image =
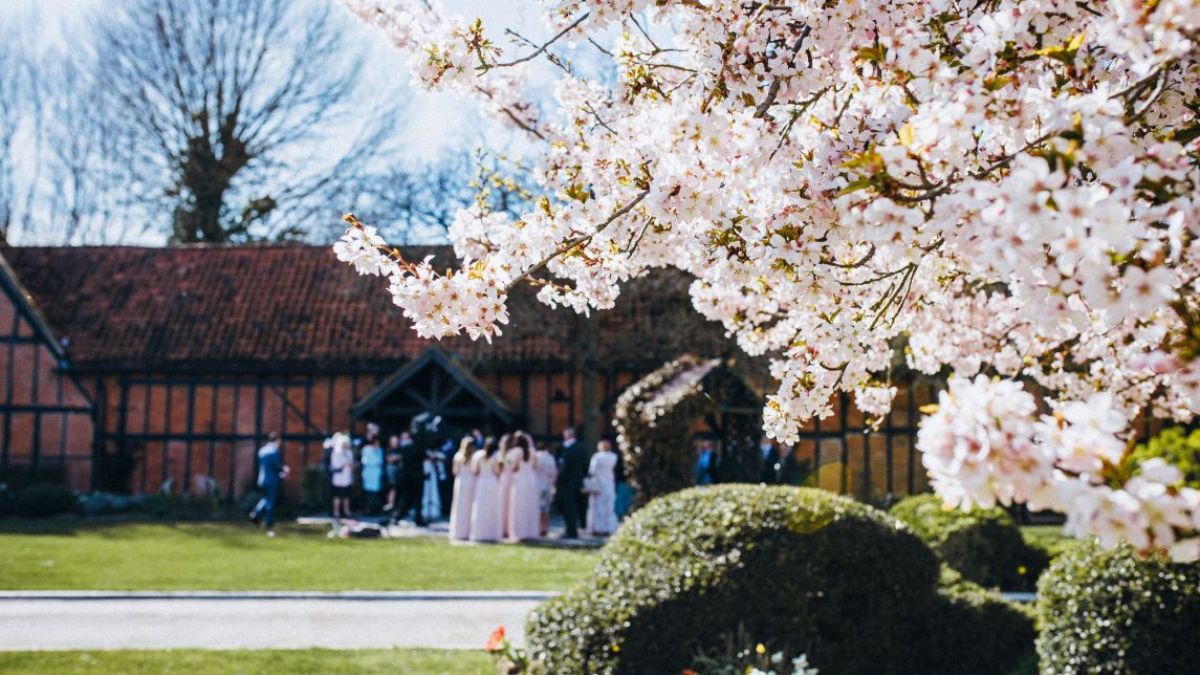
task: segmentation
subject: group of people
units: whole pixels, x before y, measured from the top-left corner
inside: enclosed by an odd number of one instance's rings
[[[451,464],[454,478],[449,534],[451,540],[472,541],[526,540],[547,536],[551,511],[557,495],[566,526],[564,537],[578,538],[582,500],[587,498],[585,528],[593,536],[606,536],[616,530],[617,518],[615,507],[616,481],[615,477],[616,455],[607,441],[602,441],[589,461],[572,428],[563,431],[563,443],[557,457],[543,446],[537,445],[531,435],[520,430],[501,436],[499,440],[476,433],[462,439]]]
[[[552,508],[556,503],[563,516],[566,538],[578,538],[581,527],[592,536],[608,536],[617,527],[617,455],[609,441],[601,441],[590,456],[578,441],[574,428],[565,428],[557,454],[551,451],[525,431],[517,430],[495,439],[476,429],[456,443],[438,435],[409,430],[390,437],[386,448],[381,444],[378,426],[371,424],[357,445],[348,433],[338,431],[326,443],[325,467],[330,479],[333,518],[351,518],[351,496],[357,478],[369,516],[381,511],[389,515],[393,523],[410,518],[418,527],[448,516],[450,539],[464,541],[519,541],[547,536]]]
[[[332,501],[331,515],[337,519],[351,517],[350,501],[357,472],[364,500],[363,507],[368,515],[390,514],[393,523],[412,514],[414,523],[421,526],[444,516],[449,505],[451,484],[445,460],[447,455],[445,443],[438,447],[427,447],[428,441],[419,444],[410,430],[390,436],[386,449],[381,442],[378,425],[370,424],[362,441],[359,455],[355,455],[355,444],[349,433],[337,432],[327,442],[326,467],[330,477]]]
[[[751,447],[753,440],[748,438],[732,452],[723,452],[711,438],[702,438],[697,441],[695,447],[694,480],[696,486],[727,482],[755,482],[765,484],[801,485],[812,473],[812,459],[802,455],[798,448],[779,447],[773,440],[764,436],[759,439],[757,446]]]
[[[620,459],[608,440],[601,440],[589,455],[570,426],[562,431],[562,443],[554,453],[525,431],[517,430],[495,439],[476,429],[458,441],[435,434],[439,419],[389,437],[386,449],[380,441],[379,427],[371,423],[357,444],[347,432],[335,433],[327,442],[324,463],[330,482],[333,518],[350,519],[353,488],[358,479],[367,514],[386,513],[393,523],[410,518],[418,526],[449,517],[449,538],[460,541],[519,541],[547,536],[552,508],[556,505],[564,518],[564,538],[578,538],[581,527],[591,536],[607,536],[616,530],[622,508],[621,486],[618,477]],[[727,460],[711,439],[699,440],[694,469],[697,486],[732,480],[798,484],[810,470],[764,437],[758,444],[761,476],[732,476],[725,466]],[[258,484],[263,497],[249,515],[256,522],[263,521],[271,535],[275,502],[288,468],[282,462],[278,435],[272,433],[258,454]],[[747,470],[743,462],[738,472]]]

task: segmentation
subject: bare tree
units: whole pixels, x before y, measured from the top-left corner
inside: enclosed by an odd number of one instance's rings
[[[122,237],[124,227],[134,220],[124,209],[131,205],[122,188],[125,174],[119,160],[119,152],[114,146],[116,137],[106,133],[105,117],[95,114],[89,97],[79,95],[88,85],[89,73],[81,69],[78,62],[57,52],[41,58],[33,91],[39,102],[38,157],[32,158],[37,174],[29,179],[44,192],[41,199],[32,203],[28,210],[39,231],[36,238],[45,241],[102,243]]]
[[[515,163],[467,151],[451,151],[421,166],[394,166],[372,175],[357,185],[352,208],[362,220],[378,228],[388,241],[403,244],[441,243],[446,241],[448,228],[460,208],[481,202],[494,211],[506,212],[516,218],[528,204],[529,192],[521,185],[528,180],[521,167]]]
[[[374,113],[369,127],[352,122],[360,60],[348,57],[344,26],[325,3],[295,0],[132,0],[121,11],[108,7],[96,27],[95,60],[90,65],[88,83],[75,90],[91,111],[86,140],[58,141],[55,154],[68,172],[57,179],[72,184],[93,170],[115,182],[121,196],[98,199],[94,190],[81,191],[79,209],[96,209],[126,201],[150,222],[168,226],[173,242],[218,242],[301,237],[307,220],[327,207],[325,201],[342,192],[378,153],[396,115],[387,109]],[[102,167],[84,158],[103,154]]]
[[[26,63],[21,59],[10,34],[0,34],[0,241],[6,240],[16,217],[18,196],[15,163],[15,148],[18,132],[23,115],[22,103],[27,100],[28,81]]]

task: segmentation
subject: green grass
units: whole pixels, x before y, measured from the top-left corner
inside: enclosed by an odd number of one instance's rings
[[[0,652],[0,671],[8,675],[23,675],[69,673],[84,675],[138,673],[237,674],[276,673],[382,673],[412,675],[483,675],[495,672],[492,657],[484,652],[414,649],[374,650],[247,650],[219,651],[213,650]]]
[[[564,590],[589,573],[596,560],[596,552],[508,545],[453,545],[440,538],[328,540],[321,528],[282,527],[271,540],[249,525],[222,523],[127,523],[96,525],[70,521],[0,520],[0,590],[302,590],[325,591],[358,590]]]

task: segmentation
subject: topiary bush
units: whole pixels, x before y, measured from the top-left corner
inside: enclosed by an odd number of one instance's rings
[[[693,421],[711,407],[712,401],[701,395],[703,378],[721,363],[716,359],[703,360],[691,355],[684,355],[658,368],[626,388],[618,398],[614,411],[614,424],[617,434],[617,446],[622,454],[627,478],[636,491],[634,507],[638,507],[657,496],[668,494],[694,485],[695,457],[689,441],[693,433]]]
[[[73,493],[67,488],[61,485],[47,483],[34,485],[20,492],[16,500],[16,514],[26,517],[46,517],[73,512],[76,507],[76,499]]]
[[[891,508],[890,513],[910,527],[915,534],[928,544],[941,559],[967,579],[984,586],[1012,591],[1033,591],[1037,578],[1050,562],[1045,552],[1027,544],[1020,531],[1006,512],[998,508],[964,511],[960,509],[946,509],[940,497],[932,494],[905,497]]]
[[[941,583],[939,561],[929,548],[888,515],[863,504],[819,490],[781,486],[723,485],[685,490],[652,501],[625,522],[608,543],[592,575],[579,586],[535,609],[528,622],[527,636],[532,654],[554,673],[679,673],[701,654],[739,634],[751,635],[773,653],[806,654],[823,675],[870,673],[1008,673],[1033,647],[1033,625],[1029,617],[969,582]]]
[[[1042,672],[1049,674],[1115,673],[1141,675],[1195,672],[1200,660],[1200,564],[1173,564],[1157,558],[1139,559],[1128,545],[1107,551],[1093,542],[1083,542],[1057,558],[1040,580],[1037,609],[1042,629],[1036,643]]]

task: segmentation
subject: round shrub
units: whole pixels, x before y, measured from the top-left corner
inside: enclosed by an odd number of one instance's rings
[[[777,486],[725,485],[686,490],[656,499],[629,518],[607,544],[593,574],[579,586],[535,609],[526,631],[533,655],[544,662],[547,672],[596,673],[679,673],[697,658],[744,634],[773,652],[804,653],[823,675],[870,673],[1007,673],[1033,647],[1032,621],[996,597],[964,581],[953,589],[939,585],[940,564],[929,548],[888,515],[863,504],[819,490]]]
[[[72,492],[64,486],[52,484],[36,484],[22,491],[18,496],[16,502],[16,510],[19,515],[27,517],[47,517],[75,511],[76,500]]]
[[[1059,556],[1040,579],[1037,609],[1043,629],[1036,642],[1042,673],[1069,674],[1115,673],[1139,675],[1194,672],[1200,661],[1200,564],[1173,564],[1158,558],[1138,558],[1129,546],[1106,551],[1093,542],[1084,542]]]
[[[1007,513],[998,508],[964,511],[960,509],[946,509],[937,495],[925,494],[905,498],[891,508],[890,513],[910,527],[915,534],[928,544],[941,559],[967,579],[983,586],[1013,591],[1033,590],[1037,578],[1049,563],[1045,552],[1028,545]]]

